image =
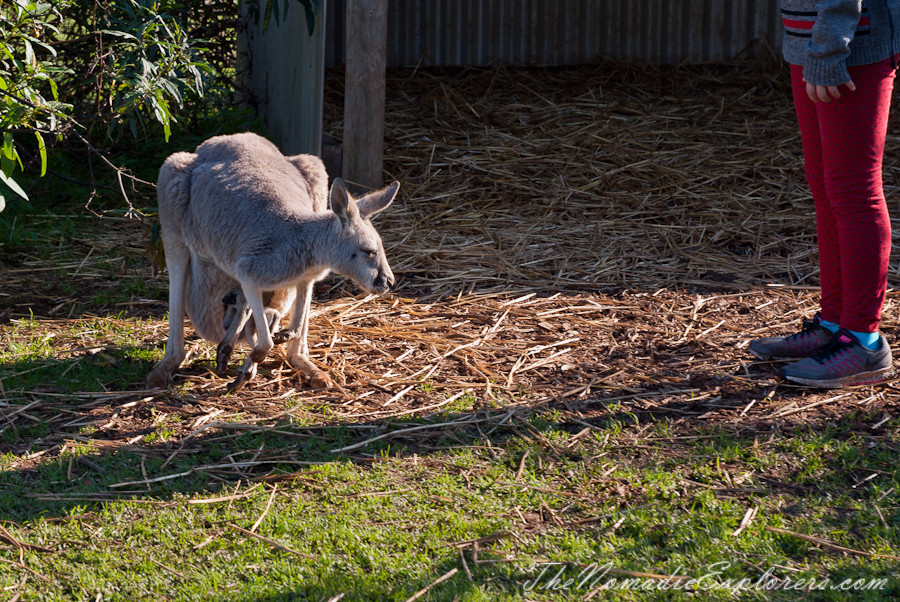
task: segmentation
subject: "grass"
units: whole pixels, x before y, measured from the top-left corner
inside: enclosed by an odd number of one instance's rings
[[[527,423],[543,422],[541,440],[513,434],[520,424],[487,440],[470,439],[463,448],[412,455],[385,443],[374,446],[368,460],[329,457],[325,446],[298,446],[293,438],[243,433],[224,448],[198,442],[203,451],[170,464],[165,473],[178,473],[219,461],[232,450],[293,449],[295,461],[324,462],[298,470],[296,465],[279,466],[290,478],[274,484],[221,483],[200,472],[152,485],[145,493],[131,486],[121,502],[35,502],[28,495],[57,493],[74,499],[141,477],[141,453],[100,453],[89,445],[67,448],[56,461],[37,464],[27,480],[15,466],[20,458],[4,457],[0,499],[9,533],[20,542],[53,548],[53,552],[22,550],[21,562],[29,571],[7,565],[0,573],[1,587],[14,587],[28,577],[23,589],[36,600],[149,599],[321,600],[342,593],[350,600],[404,600],[461,564],[458,543],[501,532],[507,535],[480,547],[476,564],[473,546],[461,546],[473,581],[461,570],[424,598],[430,600],[581,599],[590,589],[629,577],[624,571],[696,578],[706,585],[767,582],[783,587],[786,580],[885,580],[884,589],[853,592],[858,600],[888,600],[898,594],[897,561],[843,556],[765,529],[771,527],[820,536],[837,545],[889,555],[896,546],[900,515],[885,503],[885,491],[900,484],[887,475],[860,489],[835,486],[847,482],[848,472],[883,466],[877,455],[858,451],[849,467],[832,437],[783,435],[754,448],[753,442],[728,436],[688,443],[673,457],[670,443],[651,444],[637,456],[624,444],[599,431],[559,453],[574,437],[543,415]],[[773,455],[795,463],[833,457],[821,465],[822,490],[799,499],[789,493],[735,493],[693,483],[720,482],[727,472],[736,488],[761,487],[759,482],[737,480],[758,470],[758,455]],[[694,599],[683,590],[653,591],[660,579],[632,577],[634,586],[618,595],[631,600]],[[739,589],[742,599],[796,599],[794,591]],[[352,438],[348,431],[317,434],[316,440],[337,446]],[[293,551],[278,549],[235,528],[249,529],[262,517],[257,533]],[[755,520],[738,536],[732,535],[749,507],[760,509]],[[807,599],[840,600],[843,593],[814,591]],[[163,461],[161,456],[146,460],[145,471],[155,475]],[[705,592],[706,599],[729,599],[730,593],[724,589]],[[725,462],[715,450],[743,449]],[[78,465],[77,457],[92,457],[95,468]]]
[[[51,388],[55,391],[123,390],[142,378],[148,369],[163,356],[159,349],[147,349],[133,346],[133,342],[141,331],[143,322],[140,318],[124,320],[112,318],[88,318],[72,322],[65,332],[61,332],[32,319],[14,320],[3,332],[3,346],[0,352],[0,376],[7,383],[20,389]],[[74,348],[92,348],[94,351],[73,361],[67,356],[58,357],[60,342],[64,339],[64,343]]]

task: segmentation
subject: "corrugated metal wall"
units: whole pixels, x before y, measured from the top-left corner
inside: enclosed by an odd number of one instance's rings
[[[249,102],[258,117],[262,120],[274,143],[287,155],[303,153],[320,155],[321,147],[324,78],[323,50],[326,45],[320,20],[323,16],[327,20],[332,3],[321,7],[313,37],[309,36],[304,12],[300,6],[292,7],[279,24],[273,19],[266,30],[249,15],[249,3],[242,3],[238,32],[237,70]]]
[[[773,46],[781,46],[781,24],[777,1],[770,0],[389,0],[388,27],[388,66],[406,66],[418,64],[485,66],[499,61],[549,66],[595,62],[600,56],[628,60],[642,60],[663,64],[728,60],[738,54],[756,39],[767,38]],[[343,64],[345,0],[328,0],[326,40],[326,66]]]

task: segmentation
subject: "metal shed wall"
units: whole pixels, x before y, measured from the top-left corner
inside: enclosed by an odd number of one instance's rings
[[[665,64],[727,60],[738,54],[754,41],[764,38],[777,48],[781,41],[781,21],[777,2],[769,0],[389,0],[387,66],[432,65],[485,66],[499,61],[549,66],[595,62],[601,57]],[[334,66],[344,64],[345,0],[328,0],[325,65]]]

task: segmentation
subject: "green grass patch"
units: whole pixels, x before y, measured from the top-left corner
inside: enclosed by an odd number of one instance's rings
[[[892,600],[900,593],[898,562],[887,558],[845,555],[766,528],[818,536],[832,544],[872,554],[893,554],[900,536],[896,472],[856,488],[843,486],[850,471],[883,466],[880,450],[858,450],[851,465],[832,436],[776,436],[758,448],[798,467],[784,482],[799,488],[808,480],[800,463],[811,463],[820,474],[817,488],[797,495],[754,477],[760,469],[752,440],[721,434],[679,446],[649,442],[637,455],[628,449],[628,429],[618,438],[594,430],[595,437],[578,437],[552,420],[560,416],[551,412],[498,431],[486,440],[475,433],[455,432],[466,446],[397,455],[397,447],[384,444],[353,460],[328,451],[372,435],[367,429],[329,428],[302,439],[270,432],[196,438],[181,455],[165,466],[168,453],[152,451],[165,437],[143,439],[150,454],[105,451],[97,446],[68,444],[58,457],[23,468],[23,458],[7,454],[0,465],[0,499],[9,532],[16,540],[54,551],[22,550],[25,568],[0,566],[0,587],[19,588],[28,599],[71,600],[97,597],[114,600],[160,599],[323,600],[343,593],[345,600],[405,600],[455,568],[457,572],[422,596],[422,600],[579,600],[596,588],[614,589],[617,600],[745,599],[750,600],[795,600],[790,584],[807,584],[806,600],[843,600],[849,593],[830,589],[851,582],[854,600]],[[223,466],[244,464],[244,479],[229,483]],[[757,508],[756,518],[738,535],[733,535],[749,508]],[[542,436],[516,434],[527,423]],[[256,524],[260,539],[244,533]],[[487,537],[476,552],[471,540]],[[271,462],[263,470],[253,459]],[[261,472],[267,479],[251,482]]]

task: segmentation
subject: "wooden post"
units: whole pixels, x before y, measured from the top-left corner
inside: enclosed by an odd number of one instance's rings
[[[380,188],[383,184],[383,162],[386,58],[387,36],[387,0],[347,0],[345,58],[346,69],[342,177],[350,183],[370,188]]]
[[[291,1],[287,14],[278,25],[273,17],[267,30],[263,33],[262,16],[257,23],[249,13],[249,2],[241,2],[242,14],[238,38],[238,73],[259,103],[255,108],[257,116],[261,118],[272,141],[287,155],[303,153],[321,156],[324,79],[324,52],[327,0],[320,0],[313,36],[309,35],[305,12],[299,3]]]

